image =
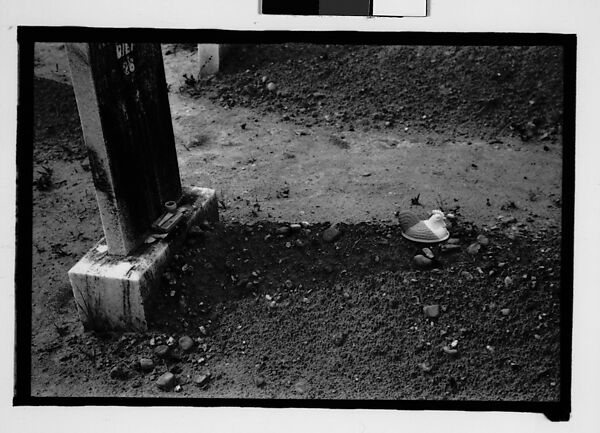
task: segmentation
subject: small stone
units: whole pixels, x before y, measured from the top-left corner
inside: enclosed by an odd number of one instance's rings
[[[267,90],[271,92],[273,92],[277,90],[277,87],[275,83],[271,82],[270,81],[267,85]]]
[[[125,366],[121,364],[119,364],[111,369],[110,373],[110,377],[114,379],[123,380],[125,380],[129,378],[129,372]]]
[[[472,274],[470,272],[466,271],[462,271],[460,275],[468,281],[472,281],[474,278]]]
[[[489,244],[489,240],[486,236],[482,235],[478,235],[480,236],[477,236],[477,241],[480,245],[485,246],[486,246]]]
[[[458,340],[453,340],[450,345],[451,348],[456,348],[458,344]]]
[[[286,280],[284,284],[287,289],[292,289],[293,287],[293,282],[292,284],[291,280]]]
[[[504,280],[505,287],[510,287],[512,284],[513,283],[512,278],[511,279],[508,275]]]
[[[426,362],[424,362],[418,364],[419,368],[425,373],[431,372],[432,368],[432,366]]]
[[[153,370],[154,368],[154,363],[152,359],[146,358],[140,358],[139,363],[140,369],[145,372],[149,372]]]
[[[159,345],[154,349],[154,353],[157,357],[161,358],[165,358],[168,355],[169,351],[169,347],[166,345]]]
[[[418,267],[424,269],[428,268],[432,265],[433,261],[428,258],[422,255],[418,255],[413,258],[413,263]]]
[[[448,346],[445,346],[442,348],[445,353],[449,355],[454,356],[458,354],[458,350],[452,348]]]
[[[434,255],[430,248],[423,248],[422,251],[426,258],[427,257],[429,259],[433,259],[434,257]]]
[[[460,244],[460,239],[456,238],[451,238],[447,240],[447,244],[453,245],[457,245]]]
[[[175,384],[175,376],[174,374],[170,372],[166,372],[157,379],[156,384],[159,389],[164,390],[169,390],[173,388]]]
[[[460,245],[452,244],[441,245],[440,249],[442,253],[451,253],[460,251],[461,248]]]
[[[176,385],[174,389],[175,392],[181,392],[182,388],[180,385]]]
[[[203,326],[201,326],[198,328],[201,334],[206,336],[207,335],[207,331],[205,327]]]
[[[286,226],[281,226],[283,227],[278,227],[275,232],[278,235],[285,235],[289,234],[290,230],[290,227]]]
[[[194,346],[194,342],[192,338],[186,335],[187,336],[182,336],[179,340],[179,346],[182,350],[187,352],[187,351],[191,350]]]
[[[330,243],[335,241],[341,235],[341,231],[334,225],[324,231],[322,235],[324,241]]]
[[[439,305],[435,304],[437,305],[430,305],[423,307],[423,311],[426,317],[429,318],[436,318],[439,316],[440,310]]]
[[[476,255],[479,251],[482,245],[477,242],[470,244],[469,247],[467,249],[467,253],[468,253],[472,255]]]
[[[208,372],[204,374],[196,375],[193,379],[194,383],[198,386],[201,387],[205,387],[208,385],[211,376],[209,372]]]
[[[174,345],[175,344],[175,340],[171,335],[167,340],[167,345],[170,346]]]
[[[486,351],[487,349],[490,353],[494,353],[495,351],[494,347],[489,345],[486,346]]]
[[[302,227],[302,225],[297,223],[291,223],[289,227],[291,231],[295,231],[293,232],[299,231]]]
[[[266,382],[264,378],[265,377],[259,376],[255,378],[255,385],[260,388],[264,386]]]
[[[511,310],[508,308],[503,308],[505,309],[501,309],[500,311],[503,316],[507,316],[509,315]]]

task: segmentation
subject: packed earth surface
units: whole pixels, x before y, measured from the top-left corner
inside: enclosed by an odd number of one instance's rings
[[[562,217],[562,49],[554,47],[357,46],[292,44],[230,46],[217,76],[198,79],[195,45],[166,44],[162,46],[182,184],[214,188],[218,194],[220,220],[196,226],[165,272],[153,300],[148,332],[106,333],[83,330],[66,273],[103,235],[63,43],[36,44],[34,91],[34,149],[31,383],[33,396],[160,396],[165,397],[555,401],[560,396],[560,338]],[[396,215],[406,209],[425,220],[433,209],[444,210],[451,238],[439,244],[421,245],[403,239]]]

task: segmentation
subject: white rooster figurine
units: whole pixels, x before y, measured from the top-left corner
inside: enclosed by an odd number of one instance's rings
[[[433,210],[428,220],[421,220],[413,213],[409,211],[400,212],[398,215],[399,222],[402,230],[402,234],[405,238],[415,242],[426,243],[435,243],[445,241],[450,235],[446,227],[444,212],[438,210]]]

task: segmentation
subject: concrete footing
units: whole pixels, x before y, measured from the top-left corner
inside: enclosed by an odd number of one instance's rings
[[[147,330],[147,306],[156,289],[163,271],[169,260],[185,239],[189,227],[205,220],[218,221],[218,204],[215,190],[194,187],[183,189],[183,194],[180,204],[188,209],[183,221],[163,239],[157,239],[150,243],[145,243],[126,257],[107,254],[107,247],[105,239],[100,240],[68,273],[80,317],[86,329],[103,330]],[[148,241],[153,240],[147,236]]]
[[[201,78],[207,77],[218,73],[222,61],[224,56],[227,51],[228,47],[222,44],[198,44],[198,62],[199,66],[198,75]]]

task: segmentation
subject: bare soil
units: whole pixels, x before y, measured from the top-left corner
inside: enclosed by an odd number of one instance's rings
[[[560,390],[559,355],[562,76],[561,51],[552,47],[360,47],[284,45],[236,47],[220,74],[209,80],[194,81],[194,46],[164,44],[163,51],[183,183],[215,188],[221,198],[221,221],[190,238],[164,277],[148,333],[119,335],[85,332],[79,324],[66,272],[102,234],[73,93],[69,84],[62,44],[36,45],[34,175],[32,389],[34,395],[87,396],[170,396],[296,398],[458,399],[556,401]],[[421,247],[403,239],[393,213],[410,208],[423,218],[435,207],[457,215],[450,230],[460,246],[458,253],[443,253],[440,246],[434,246],[435,268],[417,269],[411,260]],[[168,370],[175,374],[180,392],[159,391],[155,379]],[[324,242],[322,233],[331,223],[338,223],[342,234],[334,243]],[[483,233],[490,241],[472,256],[466,250]],[[278,235],[279,228],[306,220],[309,228]],[[195,346],[187,353],[176,347],[182,335],[192,336]],[[171,337],[176,341],[163,358],[153,351]],[[147,373],[139,368],[140,357],[152,359],[156,367]],[[423,306],[439,305],[439,317],[425,317]],[[269,82],[276,84],[276,91],[266,90]]]

